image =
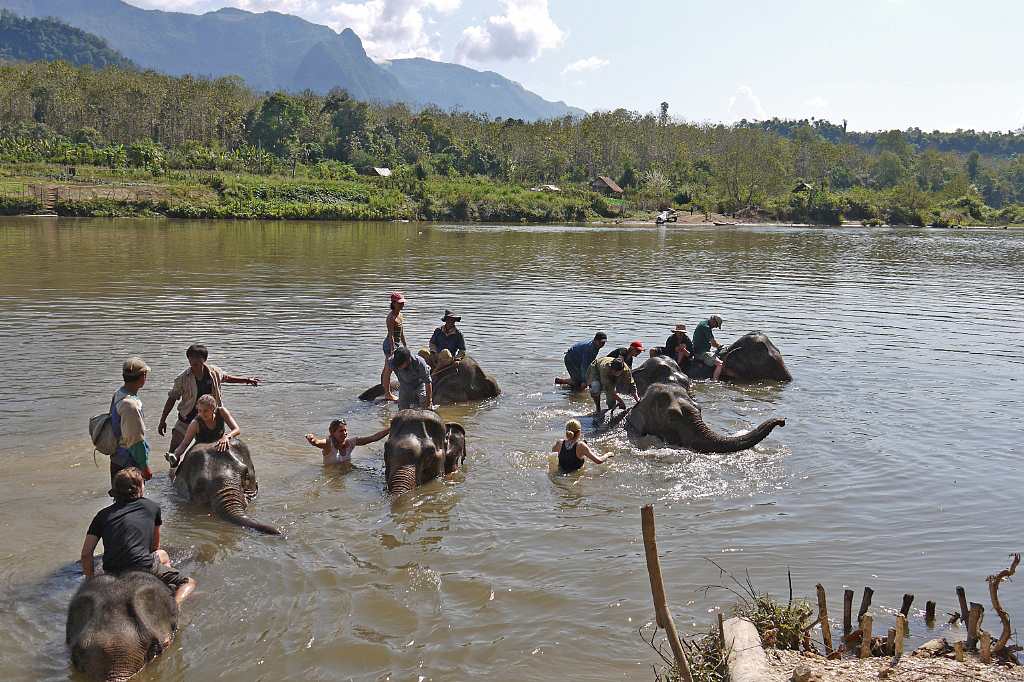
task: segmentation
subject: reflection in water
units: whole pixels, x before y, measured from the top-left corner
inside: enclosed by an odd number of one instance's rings
[[[831,595],[870,583],[879,604],[895,605],[908,590],[943,603],[951,585],[971,583],[1003,567],[1007,537],[986,520],[1017,505],[1024,426],[1018,404],[1024,342],[1024,237],[1017,231],[758,228],[496,226],[22,219],[0,219],[0,456],[6,552],[0,555],[0,657],[10,680],[64,680],[69,675],[62,633],[70,589],[39,590],[46,576],[77,557],[89,519],[108,502],[106,462],[94,468],[84,424],[109,404],[124,357],[138,353],[154,368],[142,393],[151,432],[189,344],[206,343],[213,364],[261,377],[259,388],[225,386],[224,397],[252,449],[261,488],[249,515],[284,528],[286,538],[267,538],[225,523],[171,493],[162,462],[146,493],[163,507],[164,542],[203,550],[193,570],[200,590],[186,605],[192,620],[145,676],[196,680],[212,669],[223,679],[446,679],[547,680],[559,677],[650,680],[651,655],[634,632],[652,617],[637,508],[655,501],[666,586],[679,622],[695,633],[727,598],[696,593],[719,575],[702,557],[713,557],[735,574],[749,569],[757,587],[783,595],[788,565],[798,593],[809,594],[820,580]],[[691,325],[714,311],[725,316],[721,342],[760,328],[778,345],[796,379],[789,385],[694,384],[704,420],[718,432],[735,433],[777,415],[788,423],[753,449],[729,455],[703,455],[627,438],[622,429],[593,429],[589,395],[564,393],[552,385],[566,347],[603,329],[612,348],[635,339],[656,346],[679,320]],[[343,417],[353,434],[375,433],[394,411],[355,398],[379,378],[379,340],[390,291],[403,290],[408,343],[422,348],[445,308],[458,309],[470,353],[499,381],[505,393],[480,405],[441,407],[442,418],[465,426],[469,456],[461,473],[395,501],[385,494],[381,443],[358,448],[350,471],[327,469],[301,436]],[[552,477],[552,445],[568,419],[582,417],[588,443],[617,457],[569,477]],[[1024,599],[1009,589],[1003,596],[1010,613],[1022,611]]]

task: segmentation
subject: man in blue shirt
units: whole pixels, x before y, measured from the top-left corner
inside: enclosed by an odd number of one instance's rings
[[[429,349],[420,351],[419,355],[424,358],[435,372],[451,364],[457,365],[466,356],[466,346],[462,332],[455,327],[455,323],[463,319],[451,310],[446,308],[442,319],[444,325],[435,329],[429,341]]]
[[[387,361],[399,380],[399,394],[398,405],[399,409],[432,409],[432,385],[430,368],[422,357],[412,355],[408,348],[404,346],[399,346]]]
[[[607,335],[603,332],[598,332],[591,341],[584,341],[575,344],[567,350],[564,356],[564,363],[569,375],[569,380],[557,376],[554,382],[558,385],[564,385],[576,389],[584,386],[584,377],[588,369],[596,358],[600,349],[604,346],[607,340]]]

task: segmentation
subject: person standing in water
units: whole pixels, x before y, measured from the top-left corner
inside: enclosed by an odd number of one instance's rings
[[[390,427],[387,427],[371,436],[363,437],[349,436],[346,421],[341,419],[335,419],[329,424],[329,437],[323,440],[318,439],[312,434],[305,434],[306,440],[313,446],[321,450],[323,455],[323,461],[324,465],[346,463],[351,461],[351,455],[356,446],[364,445],[378,441],[389,435]]]
[[[397,397],[392,394],[390,382],[392,369],[388,361],[400,346],[407,346],[404,331],[404,321],[402,313],[406,300],[400,292],[391,293],[391,310],[386,319],[387,334],[382,347],[385,358],[385,364],[381,376],[381,384],[384,398],[390,401],[398,401]]]
[[[565,429],[566,438],[558,440],[552,448],[552,452],[558,452],[559,474],[569,474],[583,467],[584,458],[589,458],[596,463],[600,464],[615,456],[613,452],[602,456],[596,455],[586,443],[581,440],[581,423],[574,419],[567,422]]]

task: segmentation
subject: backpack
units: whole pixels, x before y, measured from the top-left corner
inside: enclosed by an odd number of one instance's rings
[[[109,411],[95,416],[89,420],[89,431],[91,438],[96,450],[103,454],[108,456],[112,455],[117,451],[118,445],[118,439],[114,432]]]

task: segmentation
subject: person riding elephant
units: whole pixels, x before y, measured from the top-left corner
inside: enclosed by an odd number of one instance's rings
[[[147,662],[161,653],[168,647],[178,627],[179,606],[161,579],[149,572],[131,571],[118,576],[106,573],[94,576],[83,582],[70,601],[67,614],[65,638],[73,667],[83,672],[90,681],[125,682],[142,670]]]
[[[763,381],[767,380],[787,382],[793,379],[780,352],[765,334],[759,331],[752,331],[744,335],[717,354],[722,363],[722,374],[735,381]],[[699,379],[711,377],[712,369],[703,363],[693,362],[685,371],[691,378]]]
[[[750,431],[734,436],[723,436],[712,430],[703,420],[700,408],[691,394],[689,378],[681,372],[674,361],[666,357],[656,357],[650,359],[634,371],[641,398],[625,415],[627,433],[635,437],[653,435],[670,445],[706,453],[727,453],[748,449],[768,436],[776,426],[785,426],[785,419],[777,418],[769,419]]]
[[[458,365],[466,354],[466,345],[462,332],[454,325],[463,318],[456,314],[450,309],[445,309],[442,319],[443,326],[437,327],[430,338],[428,348],[420,350],[418,354],[426,360],[432,371],[436,372],[452,364]]]
[[[248,500],[256,496],[258,488],[254,467],[249,450],[244,443],[236,439],[230,439],[226,451],[219,450],[216,443],[198,443],[189,450],[174,472],[173,485],[178,493],[194,502],[211,505],[214,512],[229,522],[265,533],[278,535],[282,532],[276,527],[253,520],[246,515]]]
[[[384,447],[385,477],[389,493],[402,494],[439,477],[456,472],[465,459],[465,429],[457,423],[445,423],[435,412],[420,410],[402,410],[391,420],[390,433]]]

